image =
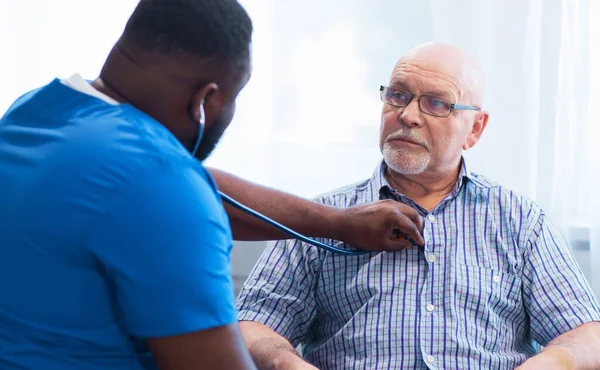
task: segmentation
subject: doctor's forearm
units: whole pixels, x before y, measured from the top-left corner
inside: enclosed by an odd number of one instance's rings
[[[335,238],[338,236],[337,219],[342,216],[342,211],[334,207],[327,206],[279,191],[252,183],[217,169],[209,168],[221,191],[243,204],[301,233],[315,237]],[[225,203],[224,204],[233,229],[234,239],[239,240],[274,240],[291,238],[286,234],[243,212]]]

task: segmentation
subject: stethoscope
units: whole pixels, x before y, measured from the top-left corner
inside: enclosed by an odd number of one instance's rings
[[[219,193],[223,200],[232,206],[266,223],[295,238],[319,248],[338,254],[347,255],[360,255],[370,253],[369,251],[359,250],[348,250],[336,247],[319,241],[301,234],[256,211],[251,208],[246,206],[219,190]],[[191,154],[195,156],[201,141],[205,125],[205,117],[204,104],[200,104],[200,115],[198,121],[198,132],[197,139]]]

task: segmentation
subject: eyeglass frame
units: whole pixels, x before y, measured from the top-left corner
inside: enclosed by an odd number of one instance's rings
[[[443,118],[447,118],[451,114],[453,110],[466,110],[481,111],[481,108],[473,106],[468,105],[456,104],[444,99],[429,95],[422,95],[418,96],[407,90],[399,88],[395,89],[409,93],[411,98],[406,105],[401,106],[389,103],[384,100],[383,93],[385,89],[394,88],[391,86],[386,86],[380,85],[380,100],[385,104],[398,108],[404,108],[408,106],[413,100],[417,99],[419,110],[423,113],[434,117]],[[448,103],[450,106],[450,108],[447,115],[443,116],[435,115],[426,112],[422,109],[421,104],[421,97],[427,97],[434,98],[441,101]]]

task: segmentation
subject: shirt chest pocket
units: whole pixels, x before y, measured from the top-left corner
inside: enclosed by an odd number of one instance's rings
[[[469,345],[487,351],[495,351],[511,347],[520,328],[524,325],[525,315],[522,300],[522,282],[519,277],[493,269],[478,266],[464,265],[456,265],[455,288],[456,310],[455,314],[459,328],[469,339]]]

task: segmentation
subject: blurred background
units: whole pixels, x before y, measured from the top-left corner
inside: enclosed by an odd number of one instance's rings
[[[479,59],[487,74],[486,108],[492,115],[481,143],[465,154],[471,169],[531,198],[543,206],[570,241],[577,260],[600,296],[600,57],[600,1],[596,0],[326,0],[243,0],[254,23],[252,80],[239,96],[237,114],[215,153],[206,163],[259,183],[308,197],[370,177],[381,156],[378,147],[379,112],[378,86],[388,82],[390,72],[399,56],[420,43],[436,41],[451,42]],[[0,113],[4,112],[16,97],[33,88],[77,72],[89,80],[97,76],[112,45],[116,41],[138,0],[0,0]],[[233,256],[233,270],[238,288],[266,244],[262,243],[238,243]]]

